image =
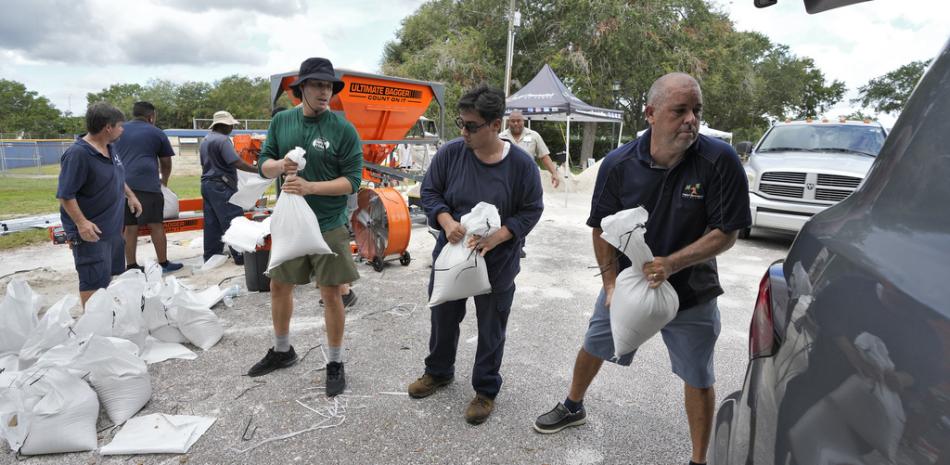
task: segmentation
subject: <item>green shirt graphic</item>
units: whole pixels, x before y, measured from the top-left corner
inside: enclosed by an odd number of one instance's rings
[[[259,171],[267,159],[279,160],[283,158],[289,151],[298,146],[306,150],[306,167],[297,174],[309,181],[328,181],[344,176],[350,181],[354,192],[358,191],[361,182],[363,158],[361,141],[353,126],[342,117],[328,110],[315,117],[305,117],[301,107],[278,113],[271,122],[258,164]],[[306,195],[305,199],[318,218],[322,233],[344,225],[347,221],[347,195],[334,196]],[[278,182],[278,190],[281,184],[280,178]]]

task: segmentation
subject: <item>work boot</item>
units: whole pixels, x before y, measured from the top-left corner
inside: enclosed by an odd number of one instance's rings
[[[430,374],[426,373],[423,376],[408,386],[408,394],[410,397],[420,399],[430,395],[440,388],[448,385],[454,380],[454,376],[444,377],[436,377]]]
[[[586,423],[586,410],[581,406],[577,412],[571,412],[564,404],[559,402],[552,410],[538,417],[534,424],[534,428],[537,432],[548,434],[556,433],[568,427],[582,425]]]
[[[262,376],[278,369],[290,367],[296,363],[298,359],[292,345],[288,352],[276,352],[273,348],[269,349],[264,358],[253,366],[248,372],[248,376],[253,377]]]
[[[468,423],[474,425],[480,424],[486,421],[492,412],[494,407],[494,400],[480,393],[476,393],[476,395],[470,403],[465,413],[465,418]]]
[[[331,362],[326,365],[326,384],[325,389],[327,397],[332,397],[342,393],[345,389],[346,384],[345,379],[344,365],[340,362]]]

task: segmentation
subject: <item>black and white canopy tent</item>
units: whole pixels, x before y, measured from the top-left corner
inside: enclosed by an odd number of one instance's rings
[[[549,65],[545,64],[532,80],[517,92],[507,98],[506,114],[519,109],[528,121],[562,121],[567,122],[566,143],[567,156],[569,161],[570,122],[607,122],[620,124],[620,135],[618,135],[618,146],[623,128],[623,116],[621,111],[596,107],[588,104],[576,97],[563,83],[554,72]]]

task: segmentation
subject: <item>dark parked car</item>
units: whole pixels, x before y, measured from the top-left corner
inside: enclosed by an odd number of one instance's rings
[[[814,216],[800,231],[785,260],[773,264],[762,279],[750,329],[749,362],[742,390],[727,396],[717,412],[711,461],[717,464],[950,464],[950,45],[948,41],[918,85],[862,185],[852,196]]]

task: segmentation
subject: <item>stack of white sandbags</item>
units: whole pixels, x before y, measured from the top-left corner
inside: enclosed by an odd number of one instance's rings
[[[172,277],[162,280],[161,268],[151,261],[144,272],[131,270],[116,278],[107,289],[100,289],[91,296],[81,317],[74,321],[69,312],[79,303],[75,296],[66,296],[48,309],[41,320],[37,317],[42,299],[21,279],[12,279],[0,304],[0,436],[12,450],[27,455],[94,450],[97,446],[96,423],[101,405],[114,424],[122,424],[138,412],[151,399],[152,387],[146,364],[171,358],[193,359],[196,355],[177,342],[188,342],[207,350],[219,341],[223,333],[221,322],[210,308],[223,298],[223,293],[217,285],[197,293]]]

